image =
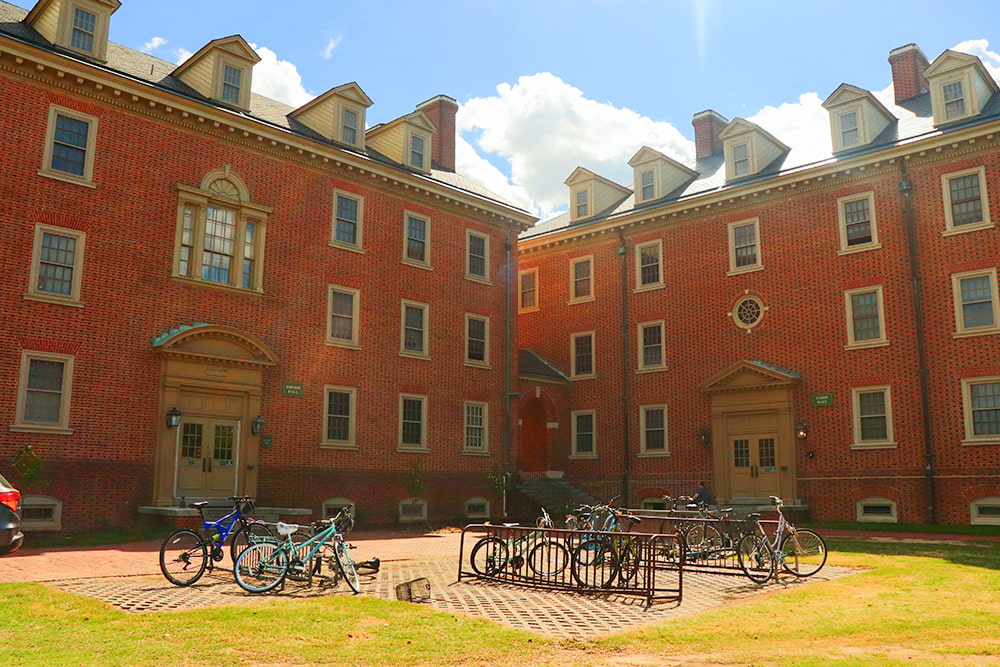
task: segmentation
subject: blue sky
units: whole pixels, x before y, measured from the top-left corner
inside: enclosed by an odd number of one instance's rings
[[[415,105],[438,94],[448,94],[460,103],[459,169],[543,218],[565,207],[565,179],[578,164],[626,185],[631,185],[627,160],[644,144],[688,162],[693,149],[692,114],[710,107],[729,119],[739,116],[756,121],[788,144],[827,132],[819,103],[844,81],[878,93],[891,85],[888,51],[915,42],[931,61],[944,50],[957,47],[981,57],[996,77],[1000,68],[1000,1],[960,0],[945,4],[920,0],[843,0],[837,3],[806,0],[631,0],[441,1],[429,3],[377,1],[261,0],[125,0],[112,19],[111,39],[176,63],[214,38],[240,33],[265,59],[254,71],[254,90],[296,106],[338,84],[356,80],[374,101],[368,115],[369,125],[390,120],[412,111]]]

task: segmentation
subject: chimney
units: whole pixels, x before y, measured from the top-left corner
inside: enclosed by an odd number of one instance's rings
[[[695,132],[696,154],[696,159],[700,159],[721,151],[723,147],[719,135],[730,121],[714,111],[709,109],[698,113],[693,116],[692,123]]]
[[[454,172],[456,163],[455,149],[456,143],[456,116],[458,108],[457,101],[445,95],[439,95],[418,105],[417,109],[423,111],[438,128],[432,143],[431,163],[433,168]]]
[[[892,74],[896,104],[909,100],[928,90],[928,84],[923,75],[924,71],[930,66],[926,57],[916,45],[912,43],[890,51],[888,59],[892,69]]]

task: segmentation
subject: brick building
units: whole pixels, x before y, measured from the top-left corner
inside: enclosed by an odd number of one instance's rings
[[[0,199],[3,323],[0,327],[0,423],[0,462],[6,467],[33,455],[42,461],[37,479],[23,480],[29,527],[67,530],[133,523],[141,509],[175,506],[188,499],[248,493],[271,506],[309,509],[315,516],[346,503],[356,503],[362,519],[374,522],[485,516],[499,512],[489,476],[504,467],[510,451],[511,340],[516,336],[512,242],[534,219],[455,172],[455,100],[438,95],[396,121],[366,127],[369,98],[357,83],[340,85],[296,109],[249,92],[256,55],[240,35],[215,39],[179,66],[107,41],[118,0],[39,0],[29,11],[0,1],[0,95],[8,148],[0,153]]]
[[[870,92],[844,83],[827,97],[832,149],[817,157],[749,122],[706,111],[694,115],[697,163],[688,166],[645,146],[631,159],[635,180],[627,188],[580,167],[567,178],[570,212],[523,232],[519,242],[519,343],[522,355],[519,468],[531,475],[549,475],[605,498],[620,493],[630,506],[654,506],[663,493],[688,494],[704,479],[721,502],[755,504],[773,493],[810,510],[815,519],[1000,524],[1000,300],[997,285],[1000,239],[990,211],[1000,211],[1000,97],[996,83],[977,58],[948,50],[932,62],[910,44],[889,53],[896,101],[885,105]]]

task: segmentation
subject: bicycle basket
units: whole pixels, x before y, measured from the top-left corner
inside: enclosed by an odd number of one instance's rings
[[[353,530],[354,524],[354,517],[349,507],[344,507],[334,518],[334,522],[338,533],[345,535]]]
[[[252,499],[246,499],[240,503],[240,507],[239,507],[241,514],[246,515],[252,515],[255,510],[255,504]]]

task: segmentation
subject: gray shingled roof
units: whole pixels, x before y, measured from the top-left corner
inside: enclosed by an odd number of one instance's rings
[[[568,382],[568,376],[542,357],[535,351],[521,348],[518,352],[518,372],[519,376],[546,379],[558,382]]]

